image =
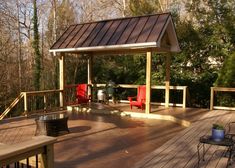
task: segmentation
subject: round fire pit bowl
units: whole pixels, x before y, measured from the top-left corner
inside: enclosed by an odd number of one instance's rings
[[[39,135],[56,136],[62,135],[68,133],[69,133],[68,124],[67,125],[68,117],[66,114],[62,113],[63,114],[50,114],[39,116],[39,117],[35,119],[36,125],[36,129],[35,136]]]

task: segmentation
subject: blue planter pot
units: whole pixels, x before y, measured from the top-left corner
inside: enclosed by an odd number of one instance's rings
[[[212,129],[212,139],[217,142],[220,141],[222,141],[224,138],[225,134],[225,130]]]

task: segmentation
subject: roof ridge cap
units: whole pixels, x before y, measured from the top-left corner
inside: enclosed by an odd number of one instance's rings
[[[109,19],[101,20],[93,21],[81,23],[72,24],[69,26],[80,25],[89,24],[101,22],[113,21],[118,20],[130,19],[134,18],[147,17],[156,15],[160,15],[169,14],[171,17],[171,12],[166,12],[162,13],[150,14],[146,15],[132,16],[124,17]]]

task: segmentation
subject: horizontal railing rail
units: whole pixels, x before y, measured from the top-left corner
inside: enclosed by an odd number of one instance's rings
[[[56,138],[47,136],[36,136],[31,140],[11,145],[1,144],[0,145],[0,167],[11,167],[11,165],[18,167],[20,163],[21,164],[26,165],[26,167],[30,167],[49,168],[53,168],[54,166],[54,143],[56,142]]]
[[[216,92],[228,92],[232,93],[230,92],[235,92],[235,88],[219,87],[211,87],[210,103],[210,110],[216,109],[225,110],[235,110],[235,107],[218,106],[216,106],[214,105],[215,95]]]

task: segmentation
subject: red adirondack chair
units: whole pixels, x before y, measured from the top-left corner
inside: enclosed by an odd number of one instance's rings
[[[78,104],[88,103],[89,101],[90,99],[91,101],[91,96],[88,95],[88,85],[86,84],[78,84],[76,90],[76,97]]]
[[[133,97],[128,97],[129,102],[130,100],[130,106],[132,110],[132,106],[137,106],[137,107],[142,109],[143,110],[145,106],[146,96],[146,87],[144,84],[143,86],[139,86],[137,89],[137,96]]]

